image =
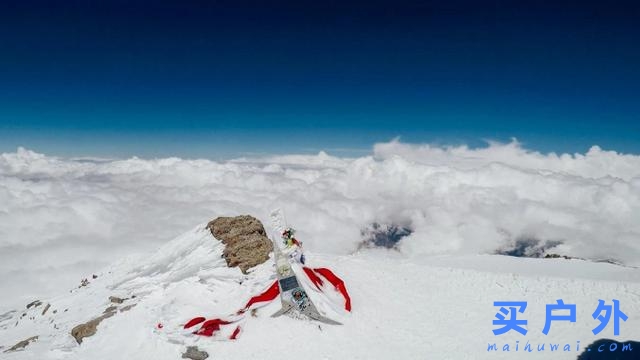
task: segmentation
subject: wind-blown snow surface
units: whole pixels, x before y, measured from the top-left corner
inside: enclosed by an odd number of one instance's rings
[[[126,255],[156,248],[195,223],[205,222],[217,216],[249,213],[265,220],[273,207],[283,207],[290,223],[295,225],[308,250],[322,254],[345,255],[354,252],[362,240],[361,231],[372,223],[393,224],[413,229],[413,233],[398,244],[402,256],[418,262],[433,254],[489,254],[511,245],[520,238],[561,243],[549,252],[599,260],[611,260],[637,266],[640,260],[640,156],[619,154],[594,147],[585,154],[566,155],[542,154],[523,149],[518,143],[492,144],[482,150],[459,147],[443,148],[394,142],[375,145],[373,156],[350,159],[332,157],[324,153],[312,156],[284,156],[216,162],[207,160],[159,159],[94,160],[57,158],[22,149],[0,155],[0,291],[3,295],[0,313],[25,304],[33,299],[54,294],[79,283],[80,279]]]
[[[331,317],[342,322],[339,327],[285,317],[270,318],[280,305],[278,300],[258,310],[257,317],[247,316],[240,338],[235,341],[195,336],[181,330],[181,325],[195,316],[217,317],[232,313],[271,284],[275,277],[273,262],[269,260],[244,276],[237,268],[229,269],[221,258],[222,246],[203,225],[166,244],[151,256],[126,259],[107,268],[89,285],[43,301],[42,306],[17,313],[0,322],[0,345],[7,347],[21,340],[36,335],[41,337],[22,351],[0,354],[2,359],[139,359],[172,360],[179,359],[187,346],[196,346],[208,352],[211,359],[347,359],[509,359],[525,357],[536,359],[574,359],[595,337],[590,331],[598,324],[590,317],[600,298],[617,298],[629,319],[621,324],[622,339],[640,339],[640,270],[615,265],[575,260],[520,259],[494,255],[440,256],[429,258],[429,264],[384,250],[339,256],[308,254],[310,266],[328,266],[344,279],[352,298],[353,313],[341,312],[339,298],[329,299],[306,287],[313,301]],[[494,337],[492,320],[497,310],[492,304],[498,300],[528,301],[527,311],[521,317],[529,320],[527,336],[512,334]],[[107,298],[113,295],[128,299],[120,307],[136,304],[130,311],[118,313],[100,324],[97,334],[78,345],[69,334],[72,328],[101,314],[111,304]],[[553,322],[549,335],[543,335],[545,304],[554,303],[558,298],[577,305],[577,323]],[[527,340],[536,349],[539,344],[546,343],[546,351],[522,354]],[[508,342],[512,352],[487,352],[488,343],[497,343],[500,350]],[[549,343],[571,346],[572,350],[551,352]],[[600,336],[612,337],[612,323]],[[52,306],[45,315],[40,314],[46,302]],[[516,340],[520,342],[520,353],[515,353]],[[491,271],[473,270],[491,265]],[[526,274],[518,275],[522,268],[528,269]]]

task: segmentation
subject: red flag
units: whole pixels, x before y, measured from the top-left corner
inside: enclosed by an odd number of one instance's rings
[[[351,310],[351,300],[343,280],[338,277],[330,270],[326,268],[317,268],[313,270],[318,273],[327,279],[343,296],[345,300],[345,309],[350,312]]]
[[[320,289],[321,291],[320,286],[324,285],[323,284],[323,281],[316,275],[313,269],[307,267],[303,267],[303,269],[308,278],[309,278],[319,291]]]
[[[277,279],[266,291],[259,295],[252,297],[247,303],[244,308],[238,311],[238,314],[244,313],[252,305],[259,302],[272,301],[278,296],[280,292],[279,287]]]

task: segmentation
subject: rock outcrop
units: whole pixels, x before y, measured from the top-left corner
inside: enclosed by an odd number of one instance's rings
[[[131,298],[121,298],[113,296],[109,296],[109,302],[112,304],[119,304],[117,305],[110,305],[104,310],[103,314],[83,324],[77,325],[71,330],[71,334],[80,345],[84,338],[92,336],[97,333],[97,326],[104,320],[113,316],[118,313],[118,309],[120,313],[128,311],[137,305],[136,303],[124,306],[119,309],[118,305]],[[136,296],[131,296],[132,300]]]
[[[109,299],[110,302],[113,303],[118,304],[122,304],[126,299],[121,298],[114,296],[110,296]]]
[[[40,300],[36,300],[32,302],[27,305],[26,308],[29,309],[32,307],[37,307],[43,304],[42,303]]]
[[[4,351],[5,353],[19,350],[23,349],[27,346],[33,341],[37,341],[38,337],[39,336],[34,336],[19,342],[10,348]]]
[[[102,315],[83,324],[78,325],[74,327],[71,331],[71,335],[75,338],[79,345],[81,344],[84,338],[92,336],[96,334],[97,330],[97,326],[104,320],[115,315],[116,311],[110,311],[112,312],[107,312]]]
[[[199,360],[204,360],[208,358],[209,356],[207,352],[199,350],[196,346],[189,346],[184,354],[182,354],[182,358],[184,359]]]
[[[262,224],[257,218],[247,215],[232,217],[220,217],[208,223],[207,227],[211,232],[213,236],[221,241],[225,244],[225,249],[223,255],[229,267],[239,267],[244,274],[249,269],[255,266],[263,263],[269,259],[269,254],[273,249],[272,243],[267,236]]]

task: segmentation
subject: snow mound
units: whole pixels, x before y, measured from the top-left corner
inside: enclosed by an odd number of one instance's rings
[[[202,225],[164,245],[151,256],[127,258],[107,268],[86,285],[70,290],[67,294],[42,301],[24,312],[10,312],[0,317],[0,332],[3,346],[9,345],[36,334],[39,338],[23,351],[2,354],[10,358],[68,358],[72,359],[101,358],[121,358],[122,354],[136,355],[156,353],[159,358],[179,359],[186,347],[200,342],[215,343],[216,338],[201,339],[181,329],[184,323],[195,316],[215,317],[226,316],[235,312],[253,295],[261,292],[275,281],[272,260],[257,266],[244,274],[237,268],[229,268],[223,256],[225,246],[214,238],[206,225]],[[95,335],[83,338],[81,346],[71,334],[74,327],[100,318]],[[255,312],[256,322],[276,311],[279,306],[279,300],[265,309]],[[50,308],[43,314],[45,304]],[[325,305],[324,309],[333,310]]]

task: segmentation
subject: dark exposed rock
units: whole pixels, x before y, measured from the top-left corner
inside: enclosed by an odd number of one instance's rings
[[[45,307],[42,313],[43,317],[44,316],[51,306],[49,303],[45,306]]]
[[[108,307],[104,310],[103,314],[104,313],[113,312],[117,310],[117,306],[116,305],[113,305]]]
[[[4,351],[5,353],[13,351],[15,351],[23,349],[27,346],[33,341],[37,341],[38,337],[39,336],[34,336],[19,342],[10,348]]]
[[[97,327],[103,320],[113,316],[115,314],[115,310],[111,312],[108,312],[99,317],[89,321],[86,323],[78,325],[71,330],[71,334],[76,340],[80,345],[85,337],[89,337],[95,335],[97,331]]]
[[[182,358],[184,359],[199,360],[204,360],[208,358],[209,356],[207,352],[199,350],[196,346],[189,346],[184,354],[182,354]]]
[[[399,242],[404,238],[412,234],[413,230],[407,226],[402,226],[395,224],[382,224],[375,222],[365,229],[361,230],[361,235],[363,239],[358,248],[370,248],[381,247],[391,249],[397,248]]]
[[[559,255],[554,253],[552,254],[547,254],[543,257],[546,259],[553,259],[558,258],[569,259],[573,259],[572,257],[564,255]]]
[[[530,236],[522,236],[515,238],[510,238],[507,244],[503,247],[495,251],[495,254],[518,257],[539,258],[544,257],[548,250],[550,250],[562,244],[562,241],[554,240],[545,240]],[[506,232],[504,233],[510,237]]]
[[[225,249],[223,255],[229,267],[239,267],[244,274],[249,269],[255,266],[263,263],[269,259],[269,254],[273,249],[272,243],[267,236],[262,224],[257,218],[247,215],[232,217],[220,217],[208,223],[207,227],[215,238],[218,239],[225,244]]]
[[[43,303],[40,300],[36,300],[32,302],[27,305],[26,308],[29,309],[32,307],[37,307],[41,305]]]
[[[109,298],[110,302],[117,304],[121,304],[127,299],[118,298],[120,297],[110,296]]]

